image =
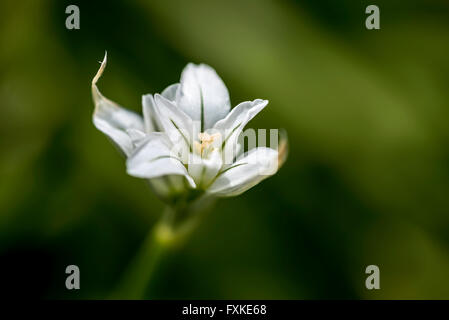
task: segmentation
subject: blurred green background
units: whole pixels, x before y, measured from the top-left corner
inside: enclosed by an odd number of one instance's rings
[[[105,298],[113,290],[147,233],[163,210],[163,204],[150,192],[144,181],[126,175],[124,160],[91,122],[93,107],[90,92],[90,83],[107,49],[109,63],[99,86],[104,95],[128,108],[140,112],[141,94],[158,92],[178,79],[187,62],[208,63],[216,69],[229,88],[232,104],[257,98],[270,99],[270,105],[250,123],[255,128],[286,128],[290,141],[290,157],[279,173],[239,197],[220,200],[183,248],[166,256],[146,294],[146,298],[269,299],[308,299],[323,298],[364,299],[449,298],[449,3],[443,0],[425,1],[263,1],[46,1],[2,1],[0,25],[0,268],[2,293],[9,297],[72,298]],[[81,290],[69,291],[65,289],[65,266],[76,263],[81,269]],[[371,3],[380,6],[381,30],[368,31],[365,27],[365,7]],[[371,263],[380,266],[381,290],[365,289],[365,267]],[[81,30],[65,29],[65,9],[70,3],[80,6]]]

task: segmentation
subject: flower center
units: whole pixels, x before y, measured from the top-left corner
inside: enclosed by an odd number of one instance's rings
[[[215,133],[211,135],[205,132],[203,132],[198,134],[198,138],[200,142],[196,141],[194,141],[194,148],[195,152],[203,157],[207,157],[215,148],[213,144],[218,139],[219,139],[221,135],[219,133]]]

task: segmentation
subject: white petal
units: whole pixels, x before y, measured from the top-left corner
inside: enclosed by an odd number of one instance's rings
[[[133,176],[143,178],[147,178],[149,179],[169,175],[180,175],[184,176],[192,187],[196,187],[193,180],[187,173],[186,169],[176,154],[173,154],[171,142],[165,134],[161,133],[150,133],[145,141],[140,147],[136,149],[132,156],[127,161],[127,173]]]
[[[173,143],[181,150],[187,149],[191,151],[192,140],[198,135],[198,128],[194,124],[191,118],[180,109],[175,106],[173,103],[157,93],[155,96],[155,105],[157,113],[160,115],[160,122],[165,132]]]
[[[155,131],[161,131],[162,126],[160,121],[159,116],[155,109],[155,105],[154,98],[152,94],[147,94],[142,96],[142,110],[144,118],[145,128],[146,132],[149,133]],[[169,85],[166,89],[162,90],[164,91],[160,94],[168,100],[173,102],[176,98],[176,93],[179,87],[179,83]]]
[[[180,87],[177,93],[176,101],[178,106],[195,121],[201,121],[201,132],[213,126],[215,122],[225,117],[228,113],[230,109],[230,102],[228,90],[222,80],[217,74],[213,68],[204,64],[196,65],[189,63],[182,72],[181,76]]]
[[[154,98],[152,94],[147,94],[142,96],[142,110],[144,121],[145,127],[145,131],[148,133],[156,131],[160,131],[161,125],[159,119],[159,117],[155,109],[155,105]]]
[[[128,129],[135,129],[143,131],[143,120],[139,115],[123,108],[114,102],[104,97],[99,90],[96,84],[103,72],[106,65],[107,57],[106,55],[97,73],[92,82],[92,93],[95,106],[95,110],[93,116],[93,122],[97,129],[101,131],[105,134],[128,156],[133,152],[134,145],[127,132]]]
[[[229,150],[231,148],[224,148],[226,149],[228,153],[226,154],[222,154],[223,164],[222,170],[232,166],[237,158],[238,158],[243,154],[244,150],[243,144],[237,141],[234,148],[231,153]]]
[[[126,131],[131,139],[131,140],[136,147],[140,145],[140,143],[144,141],[146,137],[146,133],[137,129],[127,129]]]
[[[205,159],[202,158],[196,154],[192,153],[191,152],[188,167],[188,172],[190,176],[194,179],[198,187],[207,187],[212,181],[216,176],[222,166],[222,158],[219,149],[212,151],[209,158]]]
[[[180,86],[180,84],[178,83],[176,83],[169,86],[165,89],[162,91],[161,95],[170,101],[175,101],[176,99],[177,92]]]
[[[274,149],[263,147],[253,149],[237,161],[231,166],[221,171],[216,179],[207,191],[215,194],[219,196],[233,196],[238,195],[249,189],[276,172],[278,168],[278,152]]]
[[[223,119],[217,122],[214,126],[214,130],[218,130],[222,134],[224,147],[223,153],[225,158],[225,163],[229,163],[236,155],[238,138],[247,123],[268,104],[268,100],[255,99],[257,100],[251,101],[243,102],[233,108],[229,114]]]

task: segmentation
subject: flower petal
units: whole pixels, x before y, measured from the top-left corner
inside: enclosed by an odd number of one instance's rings
[[[227,153],[222,156],[223,160],[223,165],[222,169],[225,169],[232,166],[239,157],[243,154],[244,150],[244,146],[240,142],[236,142],[234,149],[230,153],[229,149],[231,148],[227,148],[228,155]]]
[[[147,135],[144,132],[137,129],[127,129],[126,131],[134,145],[136,147],[140,145],[140,143],[144,141]]]
[[[165,89],[162,91],[161,95],[170,101],[172,101],[172,102],[176,100],[176,96],[180,85],[179,83],[176,83],[169,86]]]
[[[214,69],[209,66],[204,64],[196,65],[189,63],[182,72],[181,76],[180,87],[177,93],[176,101],[179,108],[180,108],[195,121],[201,121],[201,133],[213,126],[215,122],[225,117],[228,113],[230,109],[230,102],[228,90],[222,80],[217,74]]]
[[[214,125],[213,129],[221,132],[223,138],[222,151],[226,160],[225,163],[230,163],[236,155],[238,138],[247,123],[268,104],[268,100],[255,99],[257,100],[243,102],[234,107],[228,115],[223,119],[219,121]]]
[[[205,159],[194,153],[191,153],[188,165],[188,172],[190,176],[194,179],[198,187],[207,187],[211,183],[218,173],[222,165],[222,159],[220,151],[217,149],[212,151],[209,158]]]
[[[136,177],[149,179],[169,175],[179,175],[184,176],[192,187],[195,188],[195,183],[191,177],[188,174],[186,169],[179,158],[172,152],[173,145],[166,135],[162,133],[149,133],[145,142],[141,144],[127,161],[127,173]]]
[[[239,195],[257,184],[266,178],[276,173],[278,166],[278,152],[272,148],[261,147],[250,150],[247,154],[243,156],[231,166],[221,171],[218,175],[216,179],[208,189],[207,192],[222,196],[232,196]]]
[[[142,112],[144,117],[145,129],[147,133],[155,131],[161,131],[162,126],[160,121],[159,116],[155,109],[155,105],[154,98],[152,94],[147,94],[142,96]],[[176,93],[179,87],[179,83],[169,85],[166,89],[162,90],[164,91],[160,94],[168,100],[173,102],[176,97]]]
[[[194,138],[198,133],[198,128],[194,124],[191,118],[180,109],[173,105],[175,104],[157,93],[155,96],[155,105],[157,113],[161,115],[159,118],[163,129],[173,143],[181,149],[179,150],[184,150],[191,151],[192,149],[191,145]]]
[[[155,109],[155,105],[154,98],[152,94],[147,94],[142,96],[142,112],[144,120],[145,127],[145,131],[148,133],[161,130],[161,126],[160,122],[159,117]]]
[[[143,131],[143,120],[139,115],[123,108],[114,102],[103,96],[99,90],[96,84],[98,80],[101,76],[105,68],[107,60],[106,54],[100,68],[92,81],[92,93],[95,106],[95,110],[93,114],[93,122],[97,129],[101,131],[109,137],[127,157],[131,154],[134,148],[132,140],[126,131],[129,129],[135,129]]]

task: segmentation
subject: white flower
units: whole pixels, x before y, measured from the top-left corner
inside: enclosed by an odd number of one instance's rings
[[[182,72],[180,82],[169,86],[160,94],[142,96],[143,117],[121,107],[101,94],[96,84],[106,67],[106,55],[92,83],[92,91],[95,107],[93,122],[96,127],[110,138],[127,157],[127,173],[133,176],[148,179],[155,190],[162,197],[168,198],[173,195],[186,193],[186,190],[195,190],[219,196],[232,196],[240,194],[276,172],[285,160],[287,152],[286,139],[282,139],[279,149],[265,147],[255,147],[244,153],[239,137],[247,123],[268,104],[267,100],[258,99],[240,103],[231,110],[228,90],[221,79],[212,68],[204,64],[196,65],[189,63]]]

